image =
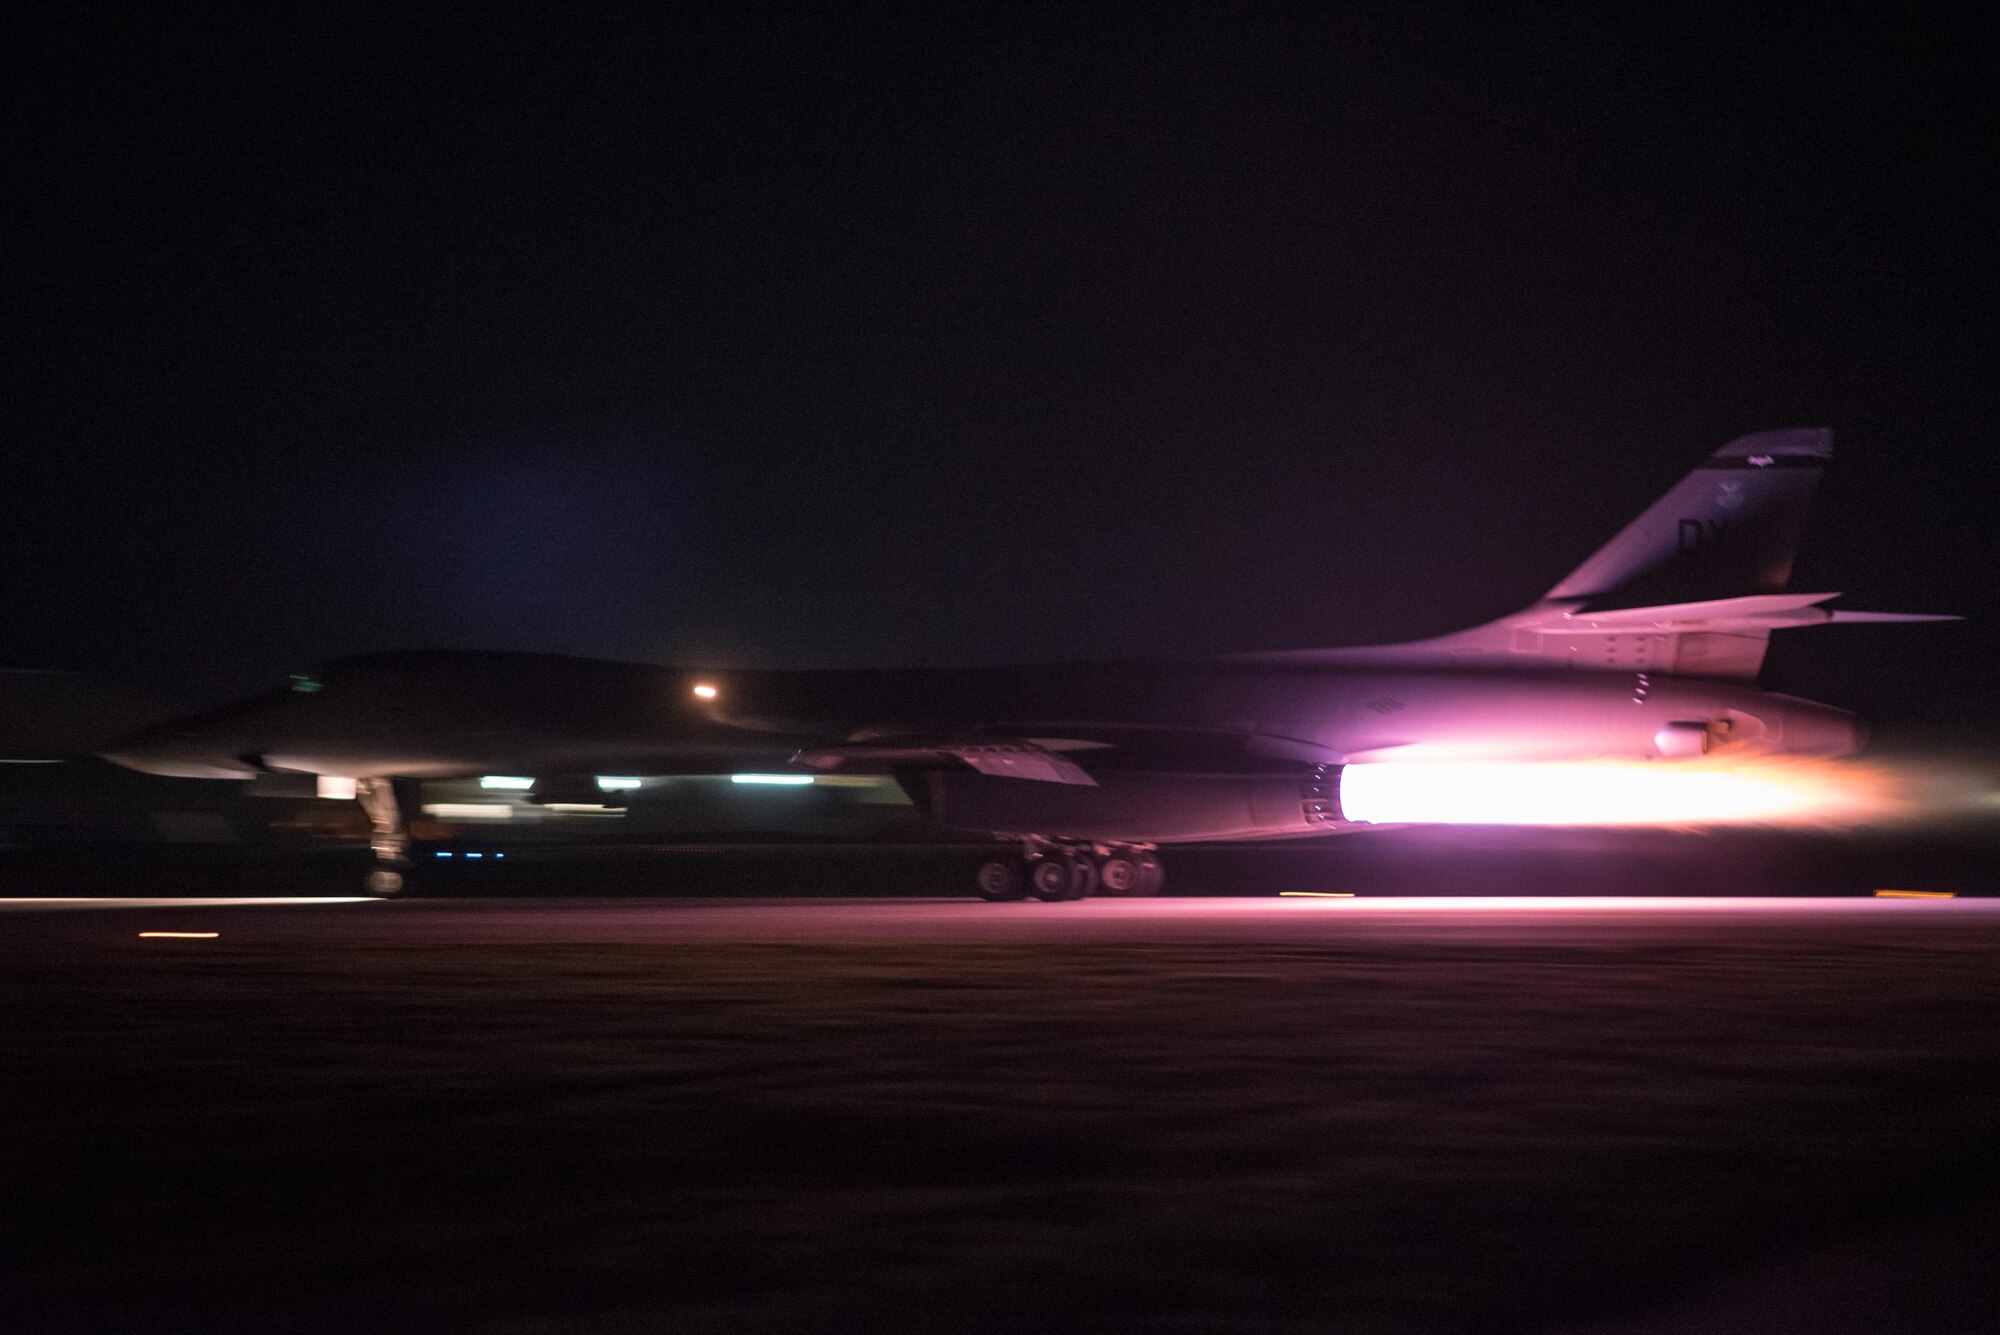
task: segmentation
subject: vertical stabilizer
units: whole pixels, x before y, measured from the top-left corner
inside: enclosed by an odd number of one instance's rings
[[[1716,452],[1545,595],[1548,602],[1587,602],[1595,606],[1642,607],[1700,602],[1785,591],[1816,484],[1831,453],[1831,433],[1823,428],[1764,431],[1737,439]]]

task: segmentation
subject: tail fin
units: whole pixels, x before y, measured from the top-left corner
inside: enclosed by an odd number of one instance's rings
[[[1631,608],[1700,602],[1785,591],[1814,490],[1831,452],[1831,433],[1823,429],[1772,430],[1738,438],[1715,453],[1545,595],[1544,602],[1581,602],[1604,608]]]
[[[1831,433],[1823,428],[1764,431],[1737,439],[1716,452],[1540,599],[1517,614],[1465,631],[1413,643],[1234,656],[1234,661],[1300,665],[1433,667],[1590,668],[1748,681],[1759,674],[1772,630],[1840,621],[1952,620],[1957,618],[1830,611],[1820,605],[1840,595],[1785,593],[1814,490],[1831,452]]]

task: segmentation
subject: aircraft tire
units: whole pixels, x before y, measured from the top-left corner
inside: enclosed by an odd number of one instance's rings
[[[364,882],[365,893],[380,898],[394,897],[404,892],[408,886],[408,876],[404,871],[385,866],[378,866],[369,872]]]
[[[1166,878],[1166,870],[1163,863],[1154,853],[1147,852],[1136,855],[1139,874],[1135,887],[1131,892],[1134,896],[1159,896],[1163,891]]]
[[[1139,893],[1138,886],[1142,878],[1141,863],[1136,855],[1120,852],[1112,852],[1104,857],[1097,865],[1100,894],[1111,897],[1128,897]]]
[[[1068,899],[1073,878],[1068,860],[1061,855],[1052,853],[1036,860],[1028,867],[1028,892],[1030,897],[1047,902],[1055,902]]]
[[[1008,902],[1022,899],[1027,892],[1026,871],[1018,858],[1001,856],[988,859],[980,865],[974,877],[974,888],[979,897],[990,902]]]
[[[1051,852],[1030,865],[1028,872],[1028,893],[1034,898],[1047,902],[1067,902],[1085,898],[1096,889],[1097,878],[1094,864],[1087,858],[1066,852]]]

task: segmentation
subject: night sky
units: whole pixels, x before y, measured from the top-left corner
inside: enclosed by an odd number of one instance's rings
[[[1532,599],[1713,447],[1755,428],[1830,425],[1838,450],[1796,582],[1878,608],[1994,614],[1993,315],[1985,277],[1994,217],[1989,58],[1946,21],[1840,28],[1510,14],[1485,22],[1342,18],[971,18],[949,7],[890,18],[632,19],[589,7],[393,18],[283,5],[205,21],[75,10],[6,19],[8,157],[5,649],[0,664],[145,673],[210,692],[259,686],[301,662],[366,649],[454,645],[773,666],[933,664],[1217,651],[1415,637],[1498,616]],[[1987,698],[1993,631],[1974,626],[1796,636],[1773,653],[1771,685],[1939,723]]]

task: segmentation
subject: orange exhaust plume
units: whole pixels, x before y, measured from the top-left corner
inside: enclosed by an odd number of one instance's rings
[[[1730,762],[1389,763],[1349,765],[1341,776],[1341,804],[1349,819],[1374,823],[1430,823],[1500,825],[1695,827],[1729,825],[1848,827],[1901,821],[1936,813],[1953,803],[1937,801],[1936,784],[1919,773],[1863,762],[1778,757]]]

